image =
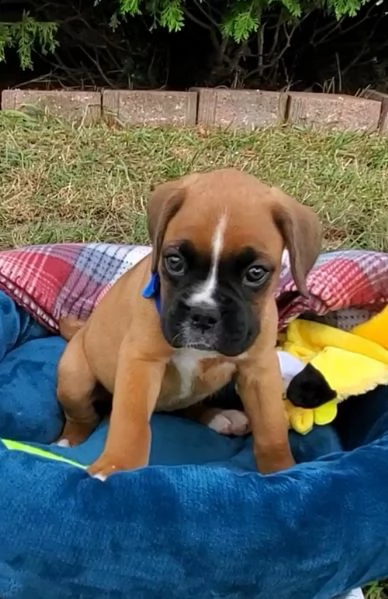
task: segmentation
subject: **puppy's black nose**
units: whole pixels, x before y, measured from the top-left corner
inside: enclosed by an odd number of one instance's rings
[[[220,316],[219,317],[219,312],[216,308],[206,307],[202,307],[198,306],[196,307],[192,307],[190,311],[190,323],[192,327],[201,330],[203,333],[212,329],[218,324]]]

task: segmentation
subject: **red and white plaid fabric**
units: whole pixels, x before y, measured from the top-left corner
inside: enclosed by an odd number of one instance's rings
[[[0,252],[0,288],[5,291],[39,321],[53,331],[57,331],[59,317],[71,314],[78,318],[86,318],[110,286],[124,273],[150,252],[150,248],[145,246],[105,244],[65,244],[34,246]],[[309,299],[301,298],[296,289],[286,261],[283,266],[277,295],[281,329],[293,319],[307,313],[321,317],[349,309],[365,309],[369,312],[375,312],[388,303],[388,254],[369,251],[348,250],[322,254],[306,280],[310,294]]]
[[[339,323],[340,313],[345,311],[349,313],[354,309],[375,313],[388,303],[388,254],[379,252],[359,250],[344,250],[321,254],[307,278],[307,285],[310,295],[308,299],[302,297],[296,292],[296,288],[287,264],[284,264],[280,279],[280,284],[277,296],[279,307],[279,315],[281,327],[302,314],[309,314],[323,317],[330,314],[331,318],[330,323],[334,325]]]

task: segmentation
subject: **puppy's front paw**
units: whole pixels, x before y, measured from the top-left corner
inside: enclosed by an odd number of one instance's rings
[[[295,465],[295,461],[288,447],[282,451],[278,451],[276,447],[271,452],[270,445],[263,450],[262,447],[257,447],[255,444],[254,448],[254,452],[258,471],[262,474],[270,474],[289,469]]]
[[[71,445],[68,439],[63,437],[56,442],[56,445],[60,447],[67,448],[71,447]]]
[[[133,470],[144,467],[148,464],[143,460],[134,458],[132,459],[125,459],[121,456],[116,456],[108,454],[102,454],[87,470],[90,475],[101,480],[105,480],[109,475],[122,471]]]
[[[63,447],[69,447],[78,445],[85,441],[90,435],[93,431],[97,423],[80,423],[73,421],[66,421],[65,426],[57,444]]]
[[[226,435],[243,436],[247,434],[250,430],[249,421],[245,413],[239,410],[229,409],[230,410],[215,409],[211,409],[207,415],[206,422],[207,426],[220,434]]]

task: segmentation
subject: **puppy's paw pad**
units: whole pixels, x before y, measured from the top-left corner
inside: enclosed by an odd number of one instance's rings
[[[249,432],[249,422],[245,413],[238,410],[221,410],[215,413],[208,422],[208,427],[220,434],[226,435],[243,436]]]
[[[56,443],[56,445],[60,447],[67,448],[71,447],[69,440],[65,438],[60,438]]]

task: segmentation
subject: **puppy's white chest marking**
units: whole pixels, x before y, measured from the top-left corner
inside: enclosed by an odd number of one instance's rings
[[[226,214],[223,214],[216,226],[212,239],[212,253],[211,264],[208,276],[205,280],[192,295],[187,302],[190,306],[196,306],[200,305],[215,306],[214,294],[217,286],[218,271],[220,258],[224,243],[224,237],[227,221]]]
[[[192,391],[194,382],[197,375],[199,365],[202,360],[218,356],[217,352],[208,352],[189,348],[187,349],[177,350],[172,360],[173,363],[179,374],[180,380],[180,390],[178,399],[184,399],[189,397]]]

